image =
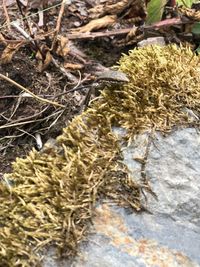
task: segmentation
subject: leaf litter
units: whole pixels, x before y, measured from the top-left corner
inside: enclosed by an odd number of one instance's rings
[[[130,207],[138,211],[142,209],[140,187],[136,184],[127,167],[123,164],[120,146],[121,139],[113,133],[112,127],[117,126],[127,129],[126,140],[132,140],[137,134],[154,129],[164,133],[169,132],[176,126],[199,125],[199,121],[191,118],[185,110],[187,108],[199,116],[200,112],[200,78],[199,57],[194,54],[187,48],[171,45],[166,47],[150,46],[130,51],[129,55],[123,55],[119,63],[119,69],[127,75],[129,82],[123,85],[111,85],[106,87],[98,98],[92,102],[89,108],[79,116],[75,117],[69,125],[63,129],[63,134],[58,137],[54,146],[46,145],[42,151],[32,150],[26,158],[17,158],[13,165],[13,172],[4,176],[4,179],[0,185],[0,211],[1,221],[0,244],[0,266],[41,266],[44,249],[53,246],[57,248],[59,254],[63,256],[71,256],[76,254],[78,250],[78,244],[86,237],[97,201],[103,198],[107,198],[125,207]]]

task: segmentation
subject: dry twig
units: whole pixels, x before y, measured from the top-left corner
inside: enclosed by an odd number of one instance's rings
[[[62,0],[62,2],[60,10],[58,17],[56,28],[54,35],[52,44],[51,49],[52,50],[54,50],[55,45],[57,38],[57,36],[60,30],[62,17],[64,13],[65,7],[67,1],[66,0]]]
[[[5,80],[22,90],[26,92],[32,96],[34,98],[42,102],[54,105],[55,106],[65,108],[65,106],[56,102],[51,101],[40,97],[36,95],[29,90],[23,86],[14,81],[6,76],[2,74],[0,74],[0,78]]]
[[[6,4],[6,0],[3,0],[3,9],[5,14],[6,20],[6,25],[8,26],[8,30],[10,30],[10,20],[7,9]]]

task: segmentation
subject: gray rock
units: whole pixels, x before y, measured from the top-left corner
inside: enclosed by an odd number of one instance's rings
[[[60,262],[52,261],[52,256],[47,257],[45,262],[44,267],[50,267],[55,266],[66,267],[70,266],[79,267],[119,267],[123,266],[134,267],[196,267],[200,266],[200,153],[200,136],[196,130],[192,128],[178,130],[165,137],[158,133],[156,133],[154,140],[149,149],[148,160],[146,164],[145,171],[153,190],[157,195],[157,200],[149,194],[147,196],[148,202],[146,205],[149,212],[135,213],[131,213],[122,208],[110,206],[107,204],[100,205],[96,210],[97,215],[94,220],[94,234],[90,236],[88,242],[80,246],[81,254],[71,263],[64,261]],[[141,181],[141,164],[133,158],[140,158],[144,156],[146,150],[148,134],[138,136],[134,143],[128,147],[123,147],[124,161],[132,172],[133,176],[137,178],[139,184]],[[120,135],[124,135],[121,129],[114,130]]]
[[[152,37],[150,38],[145,39],[147,40],[143,40],[139,42],[138,41],[138,45],[137,43],[138,47],[143,47],[149,45],[156,45],[165,46],[166,42],[165,44],[165,40],[164,37]]]

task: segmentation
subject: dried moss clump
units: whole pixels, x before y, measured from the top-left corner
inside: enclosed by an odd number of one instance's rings
[[[78,244],[85,235],[97,201],[101,197],[109,197],[122,204],[140,210],[140,191],[129,175],[128,171],[121,161],[121,153],[118,138],[112,133],[112,126],[118,125],[127,129],[129,138],[146,129],[152,128],[168,132],[174,125],[191,123],[190,119],[184,111],[184,107],[200,113],[199,99],[200,95],[200,70],[198,65],[199,57],[195,56],[191,51],[185,48],[180,49],[175,46],[160,47],[154,46],[131,51],[129,56],[124,55],[120,61],[120,69],[128,75],[130,82],[120,87],[107,87],[87,111],[73,120],[57,140],[57,145],[53,147],[47,147],[41,152],[33,151],[24,159],[17,159],[13,166],[13,173],[6,176],[5,180],[0,183],[0,215],[1,219],[0,244],[0,266],[39,266],[41,261],[40,252],[49,246],[56,246],[63,255],[72,255],[76,252]]]
[[[188,125],[188,123],[195,123],[193,118],[187,114],[188,109],[200,115],[200,58],[193,53],[189,48],[179,48],[175,45],[162,47],[158,46],[150,46],[135,50],[130,51],[129,55],[124,55],[119,62],[120,66],[120,70],[127,74],[130,82],[125,85],[122,90],[112,90],[108,87],[102,94],[102,112],[114,122],[119,125],[127,129],[130,137],[142,131],[152,128],[163,131],[170,131],[174,125]],[[97,106],[101,105],[98,101]]]
[[[89,109],[86,113],[74,119],[68,127],[63,130],[63,135],[58,138],[58,143],[56,147],[46,147],[42,152],[32,151],[27,158],[23,159],[18,158],[13,165],[13,173],[7,176],[7,183],[0,183],[0,212],[1,218],[0,245],[0,266],[4,267],[9,266],[39,266],[41,259],[38,254],[43,248],[51,245],[57,247],[61,255],[75,255],[78,243],[82,240],[86,233],[89,221],[92,215],[96,202],[101,195],[109,197],[122,204],[140,210],[140,196],[138,188],[134,182],[129,176],[126,168],[121,162],[120,151],[117,138],[112,134],[111,127],[104,115],[99,113],[95,110]]]

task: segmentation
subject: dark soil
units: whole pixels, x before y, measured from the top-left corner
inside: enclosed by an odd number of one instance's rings
[[[50,137],[53,138],[61,134],[62,130],[73,117],[80,112],[82,102],[83,102],[86,92],[85,90],[75,92],[70,94],[58,95],[74,87],[74,86],[60,70],[52,64],[43,72],[39,72],[38,67],[38,62],[35,58],[35,53],[30,44],[28,44],[17,52],[9,64],[0,65],[0,72],[21,85],[30,90],[34,94],[49,100],[65,105],[66,109],[62,110],[52,105],[40,102],[32,97],[23,97],[24,92],[20,89],[7,81],[0,79],[0,89],[1,87],[0,99],[0,179],[4,172],[11,172],[11,164],[16,158],[25,156],[33,147],[37,149],[36,136],[38,132],[41,136],[42,142],[45,143]],[[81,41],[75,44],[81,52],[85,53],[87,62],[79,74],[76,70],[73,74],[77,77],[77,74],[83,77],[90,76],[94,70],[92,64],[109,67],[116,64],[119,59],[122,52],[127,52],[127,49],[119,48],[114,46],[111,39],[107,38],[102,40],[97,38],[95,41]],[[62,34],[68,29],[70,23],[74,23],[78,19],[68,14],[64,14],[62,26]],[[55,9],[48,13],[51,26],[55,25],[59,9]],[[13,20],[20,15],[16,7],[12,5],[10,17]],[[6,32],[6,37],[12,39],[12,32]],[[5,46],[0,45],[0,57]],[[68,59],[74,62],[75,58],[72,56]],[[59,62],[63,59],[56,58]]]
[[[35,133],[41,133],[43,143],[50,137],[54,138],[62,132],[62,128],[66,126],[68,120],[69,120],[79,111],[80,101],[82,98],[78,92],[74,98],[72,94],[56,98],[56,101],[65,105],[67,107],[62,111],[51,105],[46,105],[31,97],[27,97],[19,98],[23,93],[20,89],[4,80],[0,80],[1,93],[0,96],[0,127],[12,123],[13,125],[6,128],[0,129],[0,175],[10,170],[10,163],[14,160],[16,156],[24,156],[32,147],[36,147]],[[11,63],[4,65],[0,65],[0,73],[7,75],[16,82],[28,89],[35,94],[50,100],[54,99],[56,95],[62,93],[65,86],[68,82],[55,68],[51,67],[41,74],[37,69],[37,64],[36,60],[30,60],[29,55],[30,51],[23,49],[16,54]],[[60,111],[59,116],[53,114]],[[25,124],[20,125],[21,121]]]

